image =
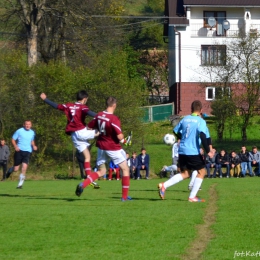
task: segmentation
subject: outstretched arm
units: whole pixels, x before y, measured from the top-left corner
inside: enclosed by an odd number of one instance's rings
[[[87,112],[87,116],[88,115],[91,117],[95,117],[97,113],[94,112],[90,110]]]
[[[47,99],[47,97],[45,93],[42,93],[40,96],[43,101],[49,105],[56,109],[58,108],[58,104],[54,102],[50,101],[52,100]]]

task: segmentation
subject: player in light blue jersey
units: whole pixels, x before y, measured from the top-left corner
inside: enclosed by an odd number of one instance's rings
[[[191,105],[192,114],[184,117],[174,129],[174,133],[180,138],[179,155],[179,164],[181,173],[177,174],[167,181],[163,183],[159,183],[158,187],[159,191],[159,196],[164,200],[166,189],[171,186],[185,179],[189,178],[193,170],[199,171],[194,183],[193,187],[190,193],[188,201],[193,202],[204,202],[205,200],[196,197],[198,191],[202,183],[204,177],[206,173],[205,168],[205,162],[203,158],[200,153],[200,139],[206,153],[211,157],[213,156],[213,151],[211,151],[208,143],[206,135],[208,130],[206,124],[205,120],[200,117],[202,110],[202,105],[200,101],[196,100]]]
[[[22,128],[20,128],[13,134],[12,139],[12,143],[14,147],[15,151],[14,156],[14,166],[10,168],[7,172],[6,177],[7,179],[11,174],[11,173],[15,171],[15,172],[19,170],[20,164],[22,164],[22,167],[18,185],[16,189],[21,189],[25,179],[26,173],[28,166],[30,157],[33,150],[35,151],[37,150],[37,146],[35,144],[35,134],[34,130],[31,129],[32,125],[32,123],[30,120],[26,120],[24,123]]]

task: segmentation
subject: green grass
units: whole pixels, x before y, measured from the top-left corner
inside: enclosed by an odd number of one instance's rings
[[[203,253],[203,259],[233,259],[235,251],[249,250],[257,251],[259,247],[259,230],[258,219],[260,211],[258,206],[260,202],[259,193],[259,186],[260,178],[248,178],[242,179],[205,179],[200,196],[206,198],[207,202],[199,204],[187,202],[188,194],[187,187],[189,181],[184,181],[175,186],[168,189],[166,195],[166,200],[160,200],[157,193],[156,185],[160,180],[156,179],[150,180],[131,181],[130,195],[135,200],[121,203],[121,183],[117,181],[100,181],[101,189],[95,190],[89,187],[85,190],[81,197],[77,198],[74,194],[75,187],[78,182],[74,180],[60,181],[26,181],[22,190],[16,190],[16,181],[1,182],[0,194],[1,214],[0,223],[1,227],[0,259],[71,259],[180,259],[197,236],[197,225],[203,223],[202,219],[205,211],[211,202],[208,191],[212,184],[216,182],[217,198],[217,205],[216,220],[210,228],[214,235]]]

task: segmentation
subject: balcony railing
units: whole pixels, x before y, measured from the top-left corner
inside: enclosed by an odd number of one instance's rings
[[[205,28],[203,23],[192,23],[191,25],[190,23],[191,31],[191,37],[237,37],[241,36],[245,34],[245,24],[239,23],[241,24],[230,24],[230,29],[228,30],[224,30],[221,24],[214,27],[212,28],[206,27]],[[250,27],[250,31],[248,32],[255,33],[259,33],[260,31],[260,24],[251,24]]]

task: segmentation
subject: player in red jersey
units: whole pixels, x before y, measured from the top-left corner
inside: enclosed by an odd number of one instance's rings
[[[85,171],[86,175],[91,174],[91,170],[90,161],[91,160],[90,153],[88,147],[89,145],[88,140],[94,138],[100,134],[95,130],[89,130],[86,128],[85,119],[87,115],[94,117],[96,113],[90,111],[86,103],[88,99],[88,93],[84,90],[82,90],[77,93],[76,97],[78,102],[71,102],[64,104],[57,104],[53,102],[48,99],[45,93],[43,93],[39,96],[44,100],[44,102],[53,107],[64,112],[67,118],[67,123],[65,131],[67,135],[71,135],[71,137],[75,147],[78,151],[83,153],[85,159],[84,166]]]
[[[106,174],[106,167],[105,163],[112,159],[115,164],[119,165],[119,166],[123,173],[122,180],[122,201],[131,200],[131,197],[128,196],[129,184],[130,184],[129,169],[126,158],[126,153],[122,148],[120,142],[125,143],[126,141],[122,132],[121,127],[121,123],[118,117],[114,114],[117,104],[117,100],[113,97],[108,97],[106,101],[107,108],[104,112],[99,112],[87,126],[91,129],[97,129],[100,133],[97,139],[96,144],[98,148],[98,152],[97,161],[98,171],[89,175],[88,178],[78,185],[75,192],[77,196],[80,196],[84,188],[97,179],[102,176]]]

